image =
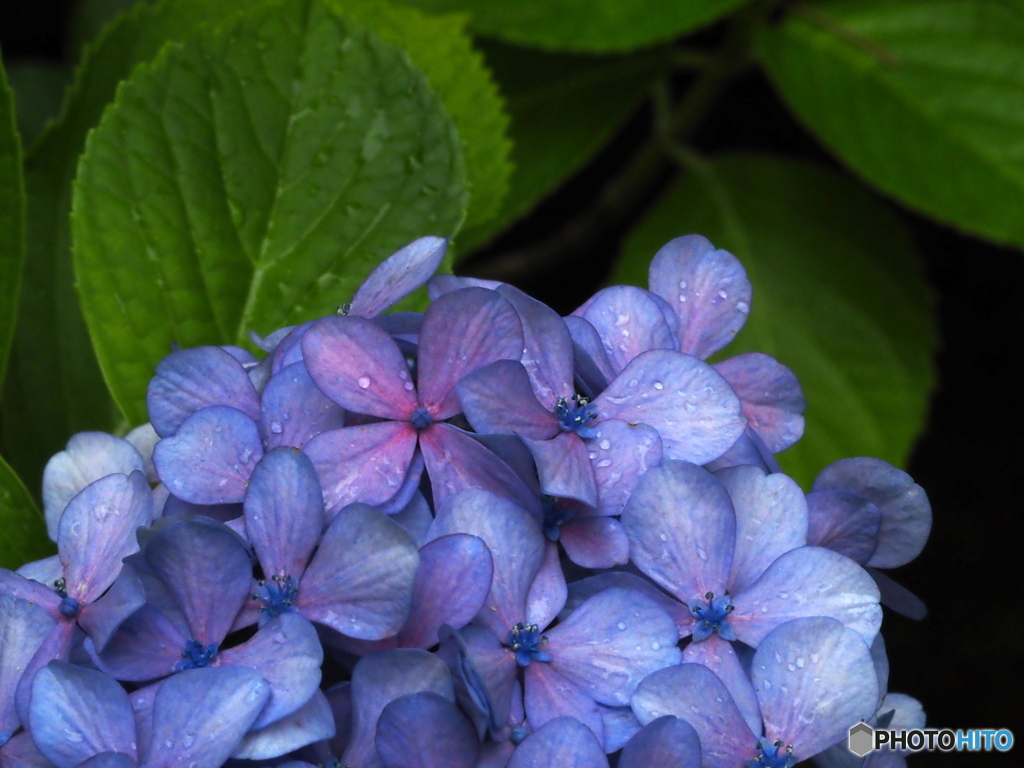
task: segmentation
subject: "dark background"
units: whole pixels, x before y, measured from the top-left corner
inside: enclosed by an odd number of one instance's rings
[[[1024,360],[1020,348],[1024,333],[1024,254],[959,234],[892,203],[913,233],[936,295],[941,347],[936,361],[938,376],[929,421],[907,469],[929,494],[935,515],[932,535],[920,559],[889,574],[927,601],[931,614],[921,623],[887,612],[883,628],[891,663],[890,690],[911,694],[923,702],[930,726],[958,728],[1008,728],[1024,739],[1024,620],[1024,577],[1024,518],[1018,489],[1024,484],[1021,402],[1024,397]],[[694,139],[700,150],[751,149],[775,152],[839,166],[790,115],[763,77],[753,71],[733,82]],[[623,164],[649,131],[649,115],[642,110],[603,152],[534,213],[469,262],[468,270],[508,250],[541,240],[569,216],[587,206],[595,190]],[[7,63],[32,57],[61,63],[72,2],[59,0],[0,0],[0,45]],[[610,238],[599,251],[571,255],[521,286],[565,313],[599,285],[618,245]],[[929,754],[910,759],[912,766],[1017,765],[1024,743],[1008,754]],[[566,293],[564,279],[556,279],[556,269],[584,262],[593,283],[578,282],[576,295]]]

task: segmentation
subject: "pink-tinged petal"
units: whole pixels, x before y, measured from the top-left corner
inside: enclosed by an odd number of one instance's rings
[[[868,647],[860,636],[833,619],[821,616],[795,620],[780,626],[766,637],[754,656],[751,671],[765,726],[765,735],[769,740],[782,739],[785,744],[793,746],[796,757],[813,756],[843,739],[851,725],[871,717],[875,710],[878,694],[876,677]]]
[[[662,442],[657,430],[644,424],[631,424],[618,419],[607,419],[596,426],[596,437],[588,442],[597,489],[598,499],[597,507],[606,515],[619,515],[640,477],[650,468],[659,464],[662,459]]]
[[[531,728],[540,729],[552,721],[561,718],[571,718],[583,724],[596,740],[595,744],[603,758],[604,754],[604,741],[603,722],[598,704],[589,695],[573,682],[565,678],[548,664],[541,662],[532,662],[525,670],[524,702],[526,714]],[[509,765],[515,765],[518,749]],[[550,763],[552,768],[563,763]]]
[[[492,630],[497,637],[504,638],[515,624],[525,620],[529,590],[542,565],[545,552],[545,539],[536,519],[511,501],[483,490],[468,490],[453,497],[440,508],[428,534],[428,542],[453,533],[467,533],[481,538],[492,555],[493,571],[490,593],[476,620]]]
[[[510,303],[497,292],[482,288],[469,288],[442,295],[426,311],[421,329],[418,362],[420,401],[437,422],[461,412],[454,386],[462,377],[483,366],[498,360],[519,360],[523,350],[523,328],[518,315]]]
[[[255,729],[262,728],[297,710],[304,705],[318,688],[321,678],[321,665],[323,661],[323,651],[315,629],[310,622],[297,613],[288,612],[270,620],[250,639],[244,643],[221,652],[213,661],[216,666],[224,667],[236,665],[255,669],[270,686],[269,698],[251,727]]]
[[[598,702],[612,706],[627,706],[639,682],[650,673],[669,665],[679,663],[678,630],[670,615],[653,600],[639,592],[612,588],[591,597],[548,633],[547,651],[552,656],[551,667],[579,686]]]
[[[534,394],[527,371],[519,361],[501,360],[477,369],[462,378],[455,387],[461,407],[470,423],[477,432],[485,434],[512,434],[537,440],[545,440],[558,434],[560,428],[552,411],[544,407]]]
[[[236,749],[243,736],[252,726],[270,696],[270,686],[255,670],[240,666],[186,670],[162,682],[154,697],[152,734],[149,748],[141,757],[147,768],[179,768],[183,765],[198,768],[219,768]]]
[[[48,533],[51,539],[56,541],[60,517],[72,498],[92,483],[107,475],[117,473],[129,475],[134,471],[145,471],[145,464],[142,457],[132,444],[126,440],[101,432],[83,432],[72,436],[64,450],[56,454],[48,461],[43,474],[43,501]]]
[[[629,362],[642,353],[651,350],[678,350],[678,341],[673,330],[666,321],[661,308],[648,291],[632,286],[619,285],[604,289],[595,294],[583,314],[583,318],[590,322],[599,334],[604,350],[613,370],[617,373],[623,370]]]
[[[312,438],[321,433],[339,428],[344,425],[345,411],[321,392],[312,381],[302,363],[295,363],[283,369],[269,380],[263,392],[260,407],[262,429],[267,441],[268,448],[285,445],[301,448]]]
[[[540,568],[530,588],[527,599],[526,614],[527,623],[537,625],[542,629],[546,628],[562,610],[567,600],[567,587],[563,571],[560,563],[558,545],[548,540],[545,546],[545,554]]]
[[[882,519],[881,513],[875,505],[859,494],[840,490],[823,490],[810,493],[806,498],[809,519],[807,541],[808,545],[825,547],[832,549],[861,564],[868,563],[878,544],[878,534]]]
[[[701,464],[714,460],[730,448],[744,431],[746,424],[740,412],[740,401],[726,381],[710,366],[691,356],[667,350],[652,350],[635,357],[595,401],[599,419],[622,419],[630,423],[644,423],[658,430],[666,457]]]
[[[247,415],[233,408],[222,406],[214,406],[195,413],[182,424],[174,436],[161,440],[154,450],[154,462],[160,479],[175,497],[194,504],[228,504],[242,501],[250,473],[263,454],[262,444],[256,423]]]
[[[828,549],[816,547],[803,547],[786,553],[776,560],[750,588],[732,598],[734,610],[729,619],[739,640],[756,648],[769,632],[786,621],[811,616],[833,617],[860,634],[866,643],[871,642],[877,633],[882,619],[878,588],[868,573],[853,561]]]
[[[382,712],[389,703],[403,696],[423,691],[432,692],[451,702],[456,701],[451,679],[445,664],[438,657],[418,649],[395,649],[362,658],[353,669],[351,685],[353,709],[352,736],[341,760],[342,764],[371,768],[383,768],[384,764],[377,752],[375,745],[378,721]]]
[[[925,491],[906,473],[876,458],[851,458],[836,462],[825,469],[814,482],[811,491],[832,490],[843,490],[859,494],[877,506],[882,516],[878,546],[867,565],[877,568],[893,568],[908,563],[920,554],[931,530],[932,518],[931,508]]]
[[[808,519],[807,506],[802,489],[788,476],[781,474],[766,474],[756,466],[739,466],[718,471],[715,476],[729,492],[736,515],[736,542],[728,584],[731,593],[742,592],[755,582],[774,561],[784,553],[805,545],[807,539]]]
[[[149,524],[152,518],[152,492],[142,471],[135,471],[129,476],[121,474],[109,475],[89,485],[70,502],[61,519],[58,531],[59,555],[64,567],[68,595],[83,604],[94,601],[108,589],[121,571],[123,558],[137,551],[136,529]]]
[[[566,606],[566,611],[574,610],[591,597],[609,588],[618,588],[638,591],[650,598],[667,611],[675,622],[682,636],[688,635],[694,620],[686,605],[667,595],[647,580],[635,574],[622,571],[613,571],[592,576],[568,584],[569,594]]]
[[[672,768],[700,768],[702,759],[700,740],[696,731],[687,721],[670,715],[666,715],[650,722],[625,746],[618,762],[619,768],[651,768],[655,766],[672,766]]]
[[[743,326],[750,311],[751,285],[739,260],[727,251],[717,249],[705,238],[699,235],[688,235],[671,241],[660,249],[652,259],[649,271],[650,290],[667,301],[679,319],[678,334],[683,352],[705,359],[728,344]]]
[[[76,618],[80,627],[85,631],[98,650],[102,651],[109,639],[125,620],[146,603],[146,597],[142,581],[132,567],[122,568],[121,573],[107,592],[96,601],[82,606]]]
[[[572,339],[564,321],[554,310],[510,285],[503,285],[495,289],[512,304],[521,319],[524,341],[521,361],[527,372],[536,397],[546,408],[553,409],[558,398],[573,395],[573,354]]]
[[[458,631],[442,630],[442,642],[437,655],[444,660],[452,676],[457,700],[473,722],[481,740],[488,731],[500,732],[516,717],[516,707],[522,704],[518,680],[518,667],[513,653],[487,628],[469,624]]]
[[[614,379],[618,372],[609,361],[600,336],[595,328],[582,317],[571,315],[563,318],[573,340],[575,375],[581,380],[588,395],[594,395],[607,387],[608,382]]]
[[[624,530],[618,520],[607,517],[578,518],[573,519],[562,525],[559,539],[567,555],[572,562],[585,568],[603,569],[625,564],[629,558],[629,542]]]
[[[332,711],[329,703],[322,691],[316,690],[305,705],[289,715],[265,727],[249,731],[231,757],[236,759],[267,760],[279,757],[311,744],[329,739],[335,735],[335,725]]]
[[[479,744],[473,726],[451,701],[433,692],[421,692],[397,698],[384,708],[378,722],[375,742],[378,754],[387,768],[473,768],[479,752]]]
[[[533,440],[524,438],[524,442],[531,452],[536,462],[542,494],[554,497],[575,499],[592,507],[597,505],[597,489],[587,444],[575,432],[562,432],[550,440]]]
[[[187,620],[192,638],[205,644],[220,643],[227,634],[236,616],[251,592],[252,567],[248,553],[236,534],[221,525],[196,519],[175,522],[160,532],[144,549],[145,561],[164,585]]]
[[[219,347],[205,346],[180,350],[167,356],[156,366],[156,374],[149,384],[147,392],[147,407],[153,427],[161,437],[168,437],[174,434],[188,417],[209,406],[230,406],[244,413],[254,420],[259,418],[259,398],[242,364],[229,353]]]
[[[492,563],[490,552],[481,538],[467,534],[453,534],[438,538],[426,544],[419,550],[420,560],[413,588],[412,611],[407,622],[399,634],[399,642],[402,647],[430,648],[439,642],[438,631],[445,624],[457,630],[469,623],[483,606],[491,587]]]
[[[902,615],[915,620],[922,620],[927,616],[928,610],[926,604],[912,592],[896,582],[884,573],[868,566],[867,570],[879,588],[881,602]]]
[[[115,680],[100,672],[70,665],[62,662],[52,662],[37,672],[33,685],[28,726],[41,753],[58,768],[73,768],[87,759],[102,752],[120,752],[134,759],[137,755],[135,745],[135,726],[128,695]]]
[[[21,724],[16,711],[15,694],[19,682],[25,669],[56,625],[56,620],[43,608],[28,601],[5,594],[0,594],[0,746],[6,743]]]
[[[428,295],[431,301],[435,301],[445,294],[468,287],[478,287],[493,290],[505,284],[499,281],[468,277],[462,277],[446,274],[433,276],[427,283]]]
[[[318,549],[299,585],[298,609],[311,620],[324,624],[350,637],[365,640],[379,640],[397,633],[407,620],[412,606],[413,588],[419,557],[415,543],[405,530],[376,509],[362,504],[354,504],[342,509],[328,528]]]
[[[357,290],[350,304],[349,314],[371,319],[389,308],[426,283],[441,265],[448,243],[447,239],[434,236],[425,236],[414,241],[395,252],[374,269]]]
[[[24,669],[15,689],[15,710],[19,720],[23,725],[29,723],[31,699],[34,679],[38,671],[44,668],[52,661],[68,662],[77,627],[74,621],[59,620],[46,636]]]
[[[349,411],[394,420],[406,420],[418,405],[415,386],[404,357],[393,339],[373,322],[359,317],[329,316],[315,322],[302,338],[302,349],[306,367],[312,380],[320,390],[336,403]]]
[[[607,768],[608,762],[600,743],[592,731],[571,717],[562,717],[552,720],[532,734],[516,749],[508,763],[508,768]]]
[[[117,679],[132,682],[142,682],[167,676],[173,673],[182,656],[188,638],[162,613],[151,605],[144,605],[123,622],[100,653],[93,642],[85,646],[92,651],[90,655],[96,667]]]
[[[806,402],[798,380],[793,372],[773,358],[762,353],[754,352],[736,356],[714,364],[714,368],[727,380],[741,400],[741,411],[750,426],[763,440],[772,453],[778,453],[795,444],[803,434]]]
[[[450,496],[469,489],[480,489],[508,497],[523,508],[534,511],[539,518],[540,514],[539,503],[530,490],[508,465],[469,434],[451,425],[435,423],[420,433],[420,446],[431,483],[435,508],[440,508]]]
[[[7,594],[39,605],[55,618],[60,615],[58,611],[61,599],[53,589],[38,582],[4,568],[0,568],[0,594]]]
[[[400,525],[412,536],[418,547],[422,547],[426,540],[427,532],[434,518],[428,503],[422,493],[417,490],[413,495],[411,500],[398,512],[390,515],[391,519]]]
[[[716,632],[703,641],[690,643],[682,652],[682,662],[700,664],[713,671],[724,684],[743,716],[746,723],[753,732],[760,733],[762,721],[758,702],[748,674],[743,668],[731,642],[722,639]]]
[[[322,433],[305,445],[304,450],[312,461],[322,486],[328,519],[332,519],[340,508],[355,502],[379,505],[389,500],[399,491],[410,468],[417,442],[416,431],[406,422],[382,422],[360,426],[346,427]]]
[[[684,462],[667,461],[644,474],[624,508],[621,520],[630,542],[631,560],[654,582],[684,602],[702,598],[708,591],[720,596],[725,590],[735,545],[736,519],[731,500],[723,485],[704,469]]]
[[[288,575],[297,580],[303,572],[318,541],[324,524],[323,497],[315,469],[307,455],[295,448],[281,447],[270,450],[253,470],[244,504],[247,536],[267,577]]]
[[[759,735],[751,731],[722,681],[708,668],[700,664],[682,664],[655,672],[643,681],[632,698],[631,706],[641,723],[648,724],[666,715],[671,715],[689,722],[697,732],[701,742],[704,766],[744,766],[746,761],[755,757],[755,748]]]

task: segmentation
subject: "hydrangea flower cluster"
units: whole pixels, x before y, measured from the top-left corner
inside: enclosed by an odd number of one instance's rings
[[[150,423],[121,438],[99,433],[77,434],[45,469],[45,516],[59,555],[0,574],[0,761],[4,766],[214,768],[237,761],[358,768],[607,768],[611,754],[621,767],[787,768],[813,756],[822,767],[860,765],[844,744],[852,723],[922,722],[917,701],[888,691],[880,603],[920,616],[921,602],[877,570],[902,565],[920,552],[931,526],[927,497],[908,475],[877,459],[853,458],[828,466],[806,495],[773,458],[801,437],[804,401],[795,375],[763,353],[704,362],[736,336],[750,310],[751,287],[738,260],[697,235],[672,240],[653,257],[649,291],[624,285],[601,290],[567,318],[509,285],[435,274],[448,243],[437,237],[419,239],[386,260],[336,314],[254,339],[262,359],[234,346],[176,350],[160,363],[148,391]],[[385,311],[426,283],[432,302],[423,314]],[[866,765],[902,765],[898,753],[876,753]]]

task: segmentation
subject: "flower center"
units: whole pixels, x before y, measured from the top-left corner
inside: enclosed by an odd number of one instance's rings
[[[560,537],[560,529],[562,525],[575,517],[575,511],[565,504],[563,500],[555,497],[545,496],[542,500],[542,507],[544,511],[543,532],[550,541],[558,541]]]
[[[748,768],[791,768],[797,764],[798,760],[794,755],[792,745],[783,746],[783,742],[779,739],[770,744],[766,739],[760,739],[757,745],[758,755],[747,762]]]
[[[597,416],[596,406],[590,403],[587,397],[574,393],[571,397],[560,397],[555,406],[555,414],[563,431],[574,431],[582,438],[588,439],[596,436],[594,429],[586,425]]]
[[[176,670],[181,671],[189,669],[208,667],[218,652],[218,643],[212,643],[204,647],[200,641],[193,639],[186,641],[185,648],[181,654],[183,660],[176,665]]]
[[[64,618],[73,619],[77,616],[81,606],[77,600],[67,595],[66,586],[66,579],[60,578],[54,582],[53,591],[63,599],[58,606],[58,610]]]
[[[692,633],[694,642],[699,642],[705,640],[716,632],[725,640],[736,640],[735,631],[727,621],[728,616],[734,610],[728,592],[717,598],[712,592],[707,592],[704,601],[693,601],[689,606],[691,614],[697,621]]]
[[[298,588],[290,575],[275,575],[271,576],[270,580],[259,580],[258,589],[251,597],[255,600],[259,600],[262,604],[260,609],[261,613],[266,613],[270,619],[294,610],[294,605],[298,592]]]
[[[413,427],[419,430],[427,429],[433,422],[432,416],[424,407],[417,407],[410,416],[409,420]]]
[[[527,667],[531,661],[549,662],[553,658],[540,647],[547,643],[547,636],[541,635],[537,624],[524,624],[520,622],[513,626],[509,633],[508,640],[508,646],[514,651],[518,666]]]

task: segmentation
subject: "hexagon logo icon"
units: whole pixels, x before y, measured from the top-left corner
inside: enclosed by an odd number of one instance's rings
[[[849,729],[848,742],[848,747],[851,752],[859,757],[863,757],[873,751],[874,733],[874,729],[866,723],[861,722]]]

